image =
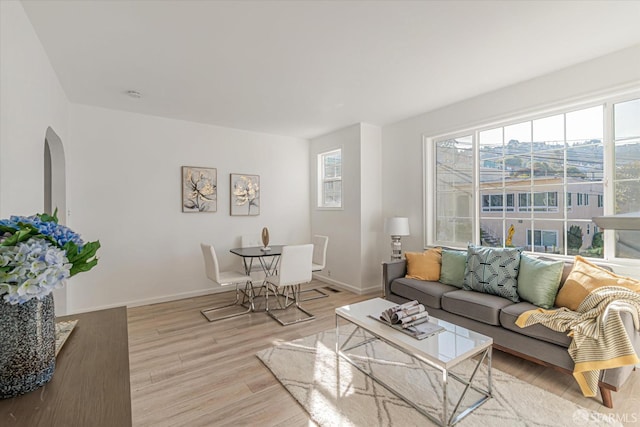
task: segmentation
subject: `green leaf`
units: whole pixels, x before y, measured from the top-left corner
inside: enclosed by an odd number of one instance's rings
[[[73,266],[70,270],[70,275],[72,276],[80,272],[88,271],[97,265],[98,260],[95,256],[97,251],[101,246],[99,241],[89,242],[84,245],[81,251],[78,250],[78,246],[72,242],[67,242],[64,247],[67,253],[67,257],[69,261]]]
[[[36,215],[43,221],[48,222],[53,222],[58,223],[57,212],[58,211],[57,208],[56,208],[52,216],[45,213],[39,214]]]
[[[12,233],[16,231],[17,230],[13,227],[6,226],[2,225],[0,225],[0,232],[4,233],[7,232]]]
[[[90,261],[81,264],[75,265],[70,269],[70,276],[73,276],[78,273],[88,271],[97,265],[99,259],[95,258]]]
[[[39,234],[38,230],[33,227],[28,227],[18,230],[13,230],[14,234],[6,238],[1,244],[3,246],[15,246],[17,243],[28,240],[30,238]]]

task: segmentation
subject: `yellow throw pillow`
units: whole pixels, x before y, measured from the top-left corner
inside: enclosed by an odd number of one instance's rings
[[[574,265],[563,286],[560,290],[555,301],[555,305],[559,307],[566,307],[571,310],[575,311],[583,300],[593,291],[598,288],[605,286],[618,286],[627,288],[635,292],[640,292],[640,281],[629,277],[621,276],[589,262],[579,256],[576,255]]]
[[[405,256],[407,261],[407,273],[405,277],[419,280],[438,281],[440,277],[441,263],[441,248],[436,248],[430,249],[422,253],[405,252]]]

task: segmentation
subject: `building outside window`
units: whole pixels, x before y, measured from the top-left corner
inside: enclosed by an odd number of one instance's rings
[[[583,193],[578,193],[577,196],[577,205],[580,206],[588,206],[589,204],[589,194]],[[597,207],[601,207],[603,206],[599,206]]]
[[[534,230],[531,234],[531,230],[527,230],[527,246],[532,244],[531,240],[533,235],[533,245],[540,247],[550,248],[556,247],[558,243],[558,232],[555,230]]]
[[[318,197],[317,206],[320,208],[342,208],[342,164],[341,149],[338,149],[318,154]]]
[[[514,193],[504,195],[500,194],[482,195],[482,210],[485,212],[494,212],[506,210],[512,212],[514,209]],[[505,195],[506,197],[506,207],[504,203]]]
[[[519,202],[518,209],[519,211],[528,212],[532,210],[538,212],[558,212],[558,205],[557,192],[539,192],[537,193],[519,193]]]
[[[536,252],[551,252],[561,255],[579,255],[595,258],[625,258],[640,259],[640,233],[606,231],[604,240],[592,221],[594,216],[640,211],[640,97],[632,94],[625,99],[615,98],[581,108],[574,108],[548,115],[542,115],[489,128],[480,127],[458,134],[427,140],[425,169],[427,206],[434,207],[427,217],[426,244],[464,247],[470,242],[500,247],[507,244]],[[589,195],[597,199],[597,203],[589,204]],[[604,185],[609,179],[614,185]]]

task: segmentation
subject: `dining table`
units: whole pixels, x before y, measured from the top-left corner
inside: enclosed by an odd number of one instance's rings
[[[257,294],[252,290],[249,296],[249,301],[243,301],[243,305],[247,305],[253,307],[253,311],[263,311],[256,308],[259,304],[256,304],[255,297],[262,297],[262,291],[265,287],[265,283],[267,278],[277,273],[277,269],[284,245],[271,245],[266,249],[260,246],[234,248],[229,250],[233,254],[242,257],[245,274],[250,276],[254,262],[257,261],[261,267],[265,275]]]
[[[250,275],[254,261],[257,260],[265,274],[265,278],[274,274],[276,270],[284,245],[270,245],[267,250],[261,246],[236,248],[230,249],[230,252],[243,258],[243,265],[245,270],[245,274]]]

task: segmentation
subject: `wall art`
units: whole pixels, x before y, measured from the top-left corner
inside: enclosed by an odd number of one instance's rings
[[[230,174],[230,196],[231,200],[230,207],[230,215],[260,215],[260,179],[259,175],[234,174]]]
[[[182,168],[182,212],[217,212],[217,169],[211,168],[184,166]]]

